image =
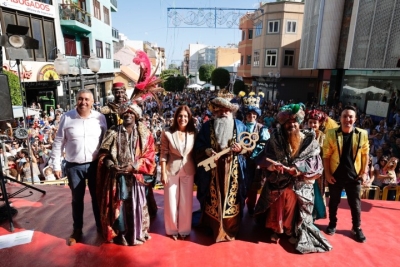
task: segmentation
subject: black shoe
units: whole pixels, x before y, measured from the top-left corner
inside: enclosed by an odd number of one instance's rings
[[[358,228],[354,228],[353,227],[352,232],[355,236],[355,240],[358,242],[362,243],[366,242],[366,238],[362,231],[362,229],[357,227]]]
[[[128,242],[126,240],[124,235],[120,234],[119,235],[113,238],[113,243],[124,246],[128,246]]]
[[[68,240],[68,245],[71,246],[72,246],[81,241],[82,235],[82,231],[81,229],[75,230],[77,229],[74,229]]]
[[[336,231],[336,228],[331,226],[328,226],[326,230],[326,234],[330,235],[334,235]]]

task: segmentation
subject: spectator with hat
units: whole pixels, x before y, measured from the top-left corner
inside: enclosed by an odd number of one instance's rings
[[[246,189],[247,193],[246,198],[246,203],[248,210],[249,215],[253,216],[257,197],[257,192],[261,185],[261,169],[257,165],[255,160],[258,156],[263,150],[266,142],[270,137],[267,126],[266,128],[262,123],[257,123],[257,118],[261,117],[261,111],[259,107],[260,102],[261,98],[258,96],[252,95],[242,97],[242,99],[244,108],[243,112],[245,116],[245,123],[248,133],[258,133],[259,137],[256,148],[252,151],[249,151],[248,153],[250,157],[246,158],[246,173],[245,177],[246,183]]]
[[[105,106],[100,109],[100,113],[102,113],[106,118],[107,124],[107,126],[108,130],[112,126],[121,124],[122,122],[118,114],[118,109],[120,105],[124,102],[128,100],[128,97],[126,93],[126,89],[124,83],[122,82],[116,82],[115,84],[114,82],[112,89],[112,93],[114,97],[114,99],[112,102],[108,102]]]

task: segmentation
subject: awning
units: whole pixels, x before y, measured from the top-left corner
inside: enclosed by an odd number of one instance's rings
[[[19,118],[23,117],[23,111],[22,106],[13,106],[13,114],[14,118]],[[35,109],[27,108],[26,116],[31,116],[40,115],[40,110]]]

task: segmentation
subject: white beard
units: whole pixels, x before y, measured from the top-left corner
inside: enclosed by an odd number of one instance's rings
[[[229,140],[231,140],[233,136],[234,122],[233,118],[231,117],[223,117],[221,118],[215,118],[214,123],[214,128],[217,141],[221,149],[227,148]]]

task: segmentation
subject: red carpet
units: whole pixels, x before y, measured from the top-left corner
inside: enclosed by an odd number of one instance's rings
[[[27,229],[35,231],[31,243],[0,250],[0,263],[1,267],[36,266],[97,266],[186,266],[200,267],[219,266],[335,266],[396,266],[399,258],[398,251],[400,228],[400,202],[362,200],[362,227],[368,241],[362,245],[351,238],[351,217],[347,202],[343,198],[338,214],[339,221],[336,235],[327,237],[333,246],[333,250],[327,253],[303,255],[297,254],[286,238],[280,240],[278,244],[270,243],[267,230],[256,226],[251,218],[245,213],[241,229],[236,241],[214,244],[212,238],[199,229],[194,229],[187,240],[174,241],[165,235],[163,220],[163,191],[156,191],[155,193],[159,209],[157,216],[152,222],[150,231],[152,239],[142,246],[134,247],[123,247],[112,244],[105,244],[97,234],[91,210],[90,199],[88,190],[85,199],[85,218],[83,242],[71,247],[67,246],[66,239],[72,231],[72,221],[69,188],[62,186],[48,185],[39,187],[47,192],[46,196],[34,190],[32,196],[20,198],[29,194],[28,190],[11,199],[18,213],[14,218],[15,232]],[[0,225],[0,235],[9,234],[9,223],[5,222]],[[319,220],[316,225],[322,230],[327,226],[328,220]],[[19,188],[15,185],[7,185],[9,194]],[[197,199],[195,202],[194,209],[198,209]]]

